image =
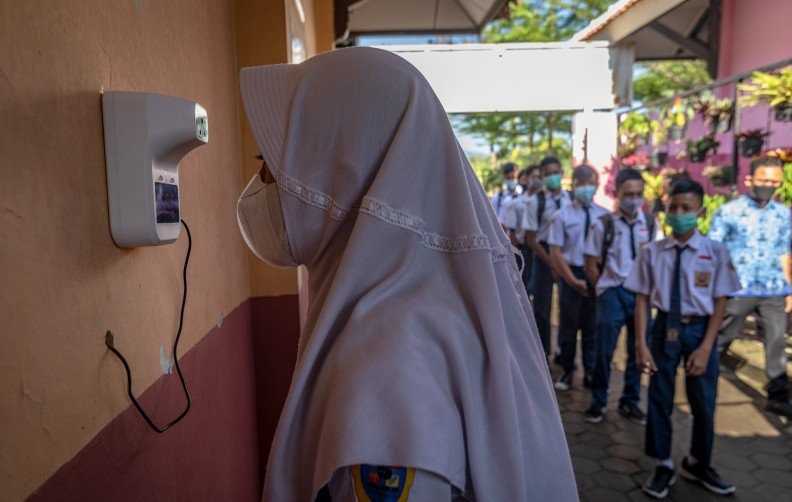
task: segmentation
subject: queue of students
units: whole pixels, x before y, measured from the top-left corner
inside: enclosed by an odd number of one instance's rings
[[[688,177],[677,177],[666,193],[665,221],[671,232],[665,239],[653,214],[644,210],[644,182],[640,172],[629,168],[621,169],[616,178],[617,201],[612,212],[592,202],[598,185],[597,171],[584,164],[573,169],[571,193],[561,190],[561,165],[557,158],[547,156],[533,173],[541,175],[542,189],[515,197],[501,220],[514,243],[533,254],[532,270],[527,284],[542,344],[548,358],[551,350],[550,315],[554,284],[558,284],[560,320],[557,344],[561,351],[554,359],[563,369],[555,387],[560,392],[573,387],[578,332],[582,340],[582,384],[591,391],[591,403],[584,418],[593,425],[604,421],[613,356],[622,328],[626,327],[627,364],[617,412],[626,419],[646,425],[645,453],[657,461],[655,470],[642,489],[653,498],[665,498],[678,476],[671,454],[672,412],[674,405],[675,378],[679,365],[684,366],[686,393],[693,417],[692,447],[678,469],[681,475],[720,495],[734,494],[735,487],[722,479],[712,465],[714,423],[719,367],[718,335],[726,312],[735,319],[725,333],[730,340],[749,309],[759,304],[775,324],[782,324],[783,298],[790,293],[790,279],[780,271],[780,265],[772,265],[772,293],[758,295],[740,284],[750,280],[748,271],[739,275],[728,253],[738,245],[745,246],[747,228],[729,228],[729,213],[746,219],[746,205],[774,217],[786,229],[774,232],[774,246],[788,255],[790,247],[789,210],[781,205],[767,205],[781,175],[759,171],[763,179],[751,185],[751,192],[716,215],[714,237],[722,243],[699,234],[697,224],[704,211],[702,186]],[[783,351],[784,325],[772,326],[767,344],[770,399],[767,410],[782,414],[790,409]],[[647,413],[640,408],[640,373],[650,374]],[[752,166],[752,175],[762,168],[779,167],[777,160],[758,159]],[[743,292],[743,298],[728,299]]]

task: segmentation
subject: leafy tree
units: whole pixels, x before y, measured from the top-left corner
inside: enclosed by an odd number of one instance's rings
[[[634,78],[633,87],[635,99],[644,102],[648,102],[667,97],[710,83],[711,79],[707,71],[705,62],[697,60],[695,61],[660,61],[641,64],[638,70],[638,75]]]
[[[520,0],[511,2],[509,6],[509,16],[505,19],[493,21],[484,30],[482,34],[482,41],[491,43],[514,42],[546,42],[567,40],[591,21],[605,11],[615,0]]]

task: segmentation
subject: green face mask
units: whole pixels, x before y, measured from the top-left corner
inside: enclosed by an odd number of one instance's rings
[[[689,213],[675,214],[667,214],[667,222],[671,227],[675,235],[683,235],[696,227],[698,217],[696,213],[688,212]]]
[[[561,185],[561,174],[555,174],[544,177],[544,186],[550,190],[556,190],[560,189]]]

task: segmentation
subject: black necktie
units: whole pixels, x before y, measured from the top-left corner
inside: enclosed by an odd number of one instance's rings
[[[585,217],[584,238],[584,243],[587,238],[589,233],[590,221],[590,209],[587,205],[583,207],[585,213]]]
[[[622,216],[622,221],[629,227],[630,237],[630,246],[632,259],[635,260],[636,258],[636,252],[634,232],[634,227],[637,222],[630,223],[624,218]]]
[[[559,198],[554,199],[555,204],[557,209],[560,209],[561,207],[561,197],[557,197]]]
[[[682,255],[687,246],[675,246],[676,254],[670,300],[670,309],[668,317],[668,328],[681,328],[681,319],[682,315],[681,308],[681,267]]]

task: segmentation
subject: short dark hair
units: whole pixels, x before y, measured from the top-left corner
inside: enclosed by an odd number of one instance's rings
[[[561,165],[561,164],[558,158],[554,156],[548,155],[543,158],[540,163],[540,166],[543,170],[547,165],[556,164]]]
[[[615,183],[617,191],[625,182],[635,180],[643,182],[644,181],[641,172],[633,168],[622,168],[618,173],[616,177]]]
[[[586,164],[582,164],[575,167],[573,171],[572,177],[573,181],[577,182],[595,180],[598,178],[598,174],[596,170],[592,167]]]
[[[501,166],[501,173],[504,175],[509,174],[515,171],[517,168],[516,164],[512,162],[507,162]]]
[[[527,176],[531,175],[533,172],[538,170],[541,171],[541,168],[537,165],[529,165],[519,171],[518,176],[518,177]]]
[[[701,205],[703,205],[704,191],[702,185],[690,178],[679,178],[671,185],[670,195],[673,196],[682,194],[691,193],[697,196]]]
[[[757,169],[761,167],[784,168],[784,163],[777,157],[764,156],[753,160],[750,165],[750,174],[753,175]]]

